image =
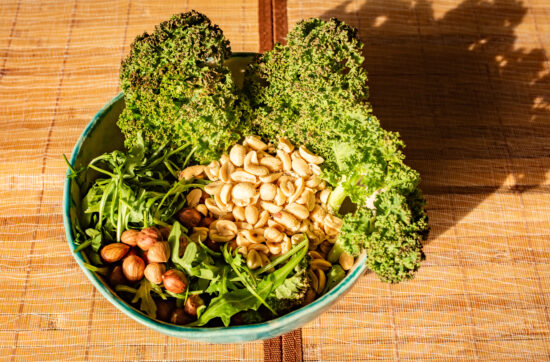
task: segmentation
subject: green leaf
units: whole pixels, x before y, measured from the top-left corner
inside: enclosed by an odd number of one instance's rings
[[[226,261],[237,275],[242,283],[251,294],[257,298],[260,303],[270,310],[273,314],[277,314],[269,304],[265,300],[262,296],[257,293],[255,289],[256,283],[254,277],[246,265],[241,265],[241,254],[238,254],[238,258],[233,258],[230,251],[227,250],[227,244],[225,244],[223,251],[224,257]]]
[[[94,229],[88,228],[90,229],[86,229],[85,233],[91,238],[90,245],[91,243],[92,249],[96,252],[98,252],[102,246],[103,240],[102,233],[99,231]]]
[[[136,292],[134,297],[131,302],[136,303],[140,300],[140,309],[147,314],[150,318],[156,318],[156,314],[157,308],[156,304],[153,298],[151,297],[152,285],[147,279],[143,279],[140,283],[140,285]]]
[[[211,300],[210,304],[198,320],[190,325],[201,326],[206,324],[215,317],[220,317],[225,326],[229,325],[232,316],[241,311],[252,309],[257,310],[262,305],[261,301],[246,288],[242,288],[221,295]],[[272,290],[283,284],[286,278],[307,254],[309,242],[306,240],[296,246],[299,250],[286,264],[272,273],[266,276],[263,280],[259,282],[255,292],[257,295],[264,299],[270,294]]]

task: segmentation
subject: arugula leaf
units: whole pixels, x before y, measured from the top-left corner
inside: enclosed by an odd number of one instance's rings
[[[256,310],[262,305],[261,301],[246,288],[241,288],[221,295],[211,300],[210,304],[198,320],[190,324],[190,326],[201,326],[206,324],[213,319],[219,317],[226,327],[229,325],[232,316],[241,311],[250,310]],[[285,265],[268,275],[258,283],[255,293],[264,299],[270,294],[272,290],[283,284],[286,278],[307,254],[309,244],[307,239],[294,247],[300,249]]]
[[[102,234],[99,230],[89,228],[85,230],[86,235],[91,239],[90,243],[91,243],[92,248],[95,252],[99,251],[102,245],[103,237],[102,239]]]
[[[134,297],[131,302],[136,303],[140,300],[140,310],[144,311],[148,316],[152,318],[156,318],[156,314],[157,308],[156,304],[150,294],[153,289],[153,284],[146,279],[143,279],[141,282],[139,287],[136,292]]]
[[[83,199],[81,209],[84,210],[83,226],[98,229],[104,228],[106,232],[110,233],[119,241],[122,232],[130,227],[141,228],[151,225],[168,225],[177,211],[186,204],[185,192],[191,188],[201,188],[205,186],[203,182],[190,183],[184,180],[179,181],[173,172],[170,157],[182,152],[189,145],[184,145],[174,150],[162,147],[150,156],[147,156],[142,138],[138,136],[134,147],[126,153],[117,150],[97,157],[88,164],[88,171],[94,170],[100,173],[99,177],[91,185]]]
[[[182,231],[183,227],[179,222],[175,222],[172,227],[168,239],[168,241],[171,246],[171,261],[189,276],[195,277],[208,280],[212,280],[217,279],[223,267],[215,265],[214,261],[205,249],[201,247],[199,248],[198,244],[189,240],[182,257],[179,256],[180,254]],[[184,239],[188,237],[183,234]]]
[[[227,249],[227,244],[225,244],[223,250],[224,257],[226,261],[237,275],[242,283],[250,293],[258,299],[260,303],[270,310],[273,314],[277,314],[273,308],[267,303],[263,297],[256,293],[255,286],[256,288],[256,282],[252,274],[247,266],[242,264],[241,254],[239,254],[234,259],[231,254],[231,251]]]

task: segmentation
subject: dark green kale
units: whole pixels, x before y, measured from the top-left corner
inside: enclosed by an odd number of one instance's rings
[[[307,292],[311,285],[311,281],[307,273],[309,262],[308,258],[304,258],[302,262],[295,268],[295,274],[289,277],[279,286],[273,290],[266,300],[267,303],[280,315],[287,313],[302,306],[305,300]]]
[[[245,83],[253,110],[252,124],[255,132],[274,142],[281,136],[287,136],[293,143],[306,145],[309,149],[325,158],[322,168],[322,175],[334,188],[329,199],[329,207],[335,212],[345,214],[343,226],[337,242],[329,256],[330,262],[336,262],[343,250],[356,257],[362,249],[366,249],[368,266],[384,281],[397,282],[411,277],[418,268],[422,255],[422,239],[427,236],[428,228],[423,198],[418,188],[420,180],[418,173],[404,164],[403,145],[398,134],[384,130],[367,102],[366,74],[362,67],[362,44],[357,37],[356,30],[335,19],[328,20],[310,19],[299,23],[289,34],[287,45],[276,45],[274,49],[262,55],[247,71]],[[355,204],[355,211],[339,210],[347,197]]]
[[[277,44],[274,49],[263,54],[247,70],[244,89],[250,99],[251,105],[254,110],[252,120],[256,132],[274,143],[282,136],[287,136],[297,144],[302,144],[320,154],[325,144],[332,142],[333,131],[327,134],[326,130],[335,126],[342,109],[347,109],[366,100],[368,96],[368,89],[365,85],[368,76],[362,66],[364,58],[361,52],[363,45],[357,37],[357,30],[336,19],[325,21],[318,19],[310,19],[298,23],[287,37],[288,45]],[[334,164],[334,158],[328,157],[330,153],[324,152],[326,160]]]
[[[231,54],[229,43],[218,26],[213,24],[206,16],[195,11],[175,15],[169,20],[158,25],[153,33],[138,36],[132,44],[129,56],[122,63],[120,77],[126,106],[117,123],[124,134],[126,147],[130,147],[136,143],[138,132],[142,132],[148,148],[154,150],[164,143],[176,147],[188,142],[195,148],[194,155],[195,160],[202,163],[218,158],[223,151],[241,137],[237,131],[243,128],[242,109],[246,108],[239,99],[230,71],[224,64]]]

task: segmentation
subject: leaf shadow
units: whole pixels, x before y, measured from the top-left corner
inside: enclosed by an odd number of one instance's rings
[[[369,75],[370,100],[384,127],[399,131],[406,144],[406,162],[421,173],[423,181],[421,186],[426,196],[432,230],[428,242],[447,232],[457,234],[451,228],[459,223],[475,225],[475,214],[467,218],[480,204],[491,213],[505,212],[502,203],[506,200],[493,201],[489,198],[496,193],[515,196],[508,199],[515,200],[527,191],[536,192],[547,187],[545,174],[550,170],[550,76],[546,68],[548,58],[536,34],[536,22],[522,2],[515,0],[466,0],[456,7],[437,13],[432,4],[425,0],[369,0],[356,11],[347,11],[353,4],[349,1],[324,13],[321,18],[337,17],[358,28],[360,37],[365,44],[365,62]],[[519,26],[533,33],[528,42],[517,34]],[[498,231],[503,225],[482,223],[474,227]]]

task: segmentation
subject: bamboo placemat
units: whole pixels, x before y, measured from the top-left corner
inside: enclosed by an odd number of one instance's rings
[[[0,360],[260,360],[264,358],[318,360],[546,360],[550,358],[550,115],[550,61],[550,4],[543,0],[445,1],[374,0],[362,1],[167,1],[17,1],[0,2],[0,288]],[[204,12],[222,27],[236,52],[266,50],[301,18],[337,16],[358,27],[366,46],[366,60],[374,109],[386,127],[400,131],[406,143],[407,162],[421,172],[433,230],[425,248],[427,258],[414,281],[398,285],[383,284],[368,273],[349,294],[331,310],[299,331],[274,341],[232,345],[209,345],[176,340],[146,329],[119,312],[97,293],[74,262],[65,241],[61,213],[61,198],[65,167],[60,154],[70,152],[79,134],[96,111],[118,92],[118,66],[133,38],[169,16],[193,8]]]

